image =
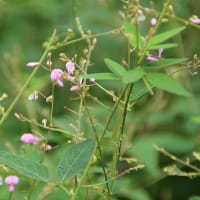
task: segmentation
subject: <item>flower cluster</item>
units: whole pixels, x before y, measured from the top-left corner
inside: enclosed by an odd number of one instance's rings
[[[78,78],[74,76],[75,69],[75,65],[72,61],[68,61],[66,64],[66,72],[65,72],[62,70],[57,68],[52,70],[51,73],[50,77],[52,81],[56,82],[56,83],[59,87],[63,87],[64,86],[63,79],[65,79],[73,83],[73,85],[70,89],[70,91],[75,91],[79,90],[82,86],[82,80],[83,82],[82,78]]]
[[[74,62],[70,61],[69,60],[66,64],[66,71],[61,70],[63,69],[56,68],[52,70],[50,75],[50,79],[54,82],[60,87],[64,87],[64,83],[63,80],[65,79],[69,81],[73,84],[70,88],[70,90],[71,92],[79,90],[82,86],[83,82],[83,79],[79,77],[75,76],[75,66]],[[38,62],[29,62],[25,65],[28,67],[36,67],[40,65],[42,65]],[[36,96],[36,93],[32,93],[28,98],[29,100],[34,101],[38,99],[38,93]],[[95,82],[95,79],[91,77],[90,82]],[[52,61],[49,65],[49,62],[51,61],[47,61],[47,66],[52,65]]]

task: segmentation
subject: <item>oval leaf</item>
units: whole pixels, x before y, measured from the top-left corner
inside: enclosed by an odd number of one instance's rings
[[[11,168],[17,171],[18,173],[35,180],[47,182],[49,179],[49,175],[47,167],[31,160],[25,159],[21,157],[4,151],[0,151],[0,163],[6,165]]]
[[[145,72],[141,69],[133,69],[135,70],[130,70],[125,73],[122,78],[122,81],[127,84],[129,83],[133,83],[138,81],[139,80],[144,76]]]
[[[126,71],[125,68],[118,63],[110,59],[106,58],[104,59],[105,63],[110,70],[111,71],[116,75],[118,76],[122,76]]]
[[[151,38],[148,43],[147,47],[148,49],[151,48],[152,45],[158,44],[165,41],[170,38],[176,35],[185,29],[185,27],[179,27],[174,29],[161,33],[156,35]]]
[[[147,79],[150,83],[151,84],[157,88],[173,93],[178,95],[185,96],[191,96],[191,94],[180,84],[175,80],[169,76],[165,74],[161,73],[156,73],[156,72],[154,73],[150,73],[146,74],[146,77]]]
[[[76,175],[84,170],[88,164],[94,152],[95,148],[95,141],[93,140],[86,140],[86,141],[76,144],[72,144],[68,146],[63,158],[60,161],[57,168],[57,180],[62,183],[63,182],[68,179]]]

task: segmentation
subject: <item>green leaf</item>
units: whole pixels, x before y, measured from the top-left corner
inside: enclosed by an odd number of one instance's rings
[[[145,94],[149,92],[148,88],[147,88],[143,82],[144,81],[139,81],[134,84],[130,99],[130,101],[134,101],[140,98],[145,95]]]
[[[0,163],[6,165],[11,168],[17,171],[18,173],[35,180],[47,182],[49,179],[49,175],[47,167],[31,160],[25,159],[21,157],[4,151],[0,151]]]
[[[85,79],[95,78],[97,80],[119,80],[121,79],[114,74],[112,73],[95,73],[91,74],[85,74],[80,76]]]
[[[146,76],[147,80],[155,87],[169,92],[172,93],[183,96],[191,96],[191,94],[179,83],[174,79],[167,75],[162,73],[158,73],[156,72],[154,73],[147,73]]]
[[[104,61],[107,66],[110,70],[112,72],[116,75],[119,76],[123,76],[123,75],[126,71],[126,69],[118,63],[110,59],[106,58],[105,57]]]
[[[139,80],[143,77],[145,73],[144,70],[140,69],[136,69],[132,70],[126,71],[122,77],[122,81],[127,84],[129,83],[133,83],[138,81]]]
[[[158,34],[152,37],[149,41],[147,45],[147,49],[152,48],[150,47],[156,44],[158,44],[165,41],[170,38],[176,35],[185,29],[184,25],[183,27],[179,27],[165,32]]]
[[[153,45],[146,49],[149,50],[156,50],[161,48],[166,49],[173,48],[179,46],[175,43],[160,43],[162,44]]]
[[[168,59],[163,59],[156,61],[151,62],[147,62],[145,65],[145,67],[158,68],[160,69],[161,68],[174,65],[182,63],[187,61],[189,59],[185,58],[170,58]]]
[[[93,140],[87,140],[77,144],[72,144],[68,146],[64,155],[60,161],[57,168],[57,178],[60,183],[61,181],[61,183],[70,178],[76,176],[76,175],[84,170],[88,164],[94,152],[95,146],[95,141]]]
[[[128,38],[130,42],[133,47],[139,47],[137,48],[141,49],[143,45],[141,34],[139,33],[139,29],[137,25],[132,24],[128,23],[127,22],[124,26],[124,30],[125,34]]]

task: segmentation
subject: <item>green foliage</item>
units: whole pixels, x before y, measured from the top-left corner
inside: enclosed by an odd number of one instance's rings
[[[137,25],[132,24],[128,23],[125,23],[124,26],[124,30],[125,34],[128,38],[128,39],[133,47],[141,49],[143,45],[142,39],[140,33],[138,29],[139,29],[139,26]]]
[[[142,71],[141,67],[140,69],[129,70],[125,73],[124,73],[122,77],[122,81],[127,84],[130,83],[134,83],[138,81],[143,77],[145,73],[143,69]]]
[[[123,76],[123,75],[126,71],[123,66],[122,66],[116,62],[110,59],[106,58],[105,57],[104,61],[107,66],[110,70],[112,72],[117,76],[121,76],[119,77]]]
[[[86,141],[76,144],[72,144],[68,146],[65,153],[63,157],[60,161],[57,167],[57,177],[58,181],[62,183],[63,182],[74,176],[78,175],[78,173],[82,172],[86,167],[91,159],[92,156],[94,152],[95,145],[95,141],[93,140],[86,140]]]
[[[149,62],[145,64],[145,67],[149,67],[159,69],[166,67],[167,67],[175,65],[186,62],[189,59],[185,58],[170,58],[166,59],[162,59],[154,62]]]
[[[174,79],[167,75],[162,73],[155,72],[153,73],[147,73],[146,76],[147,80],[149,81],[151,85],[155,87],[172,93],[179,95],[188,97],[192,95],[180,84]]]
[[[199,25],[191,22],[189,18],[194,15],[199,5],[199,1],[179,0],[174,1],[166,0],[162,2],[144,0],[140,1],[92,0],[78,1],[53,0],[35,1],[9,1],[0,1],[0,11],[1,72],[0,81],[1,85],[0,102],[0,125],[1,143],[0,170],[3,180],[8,175],[16,173],[20,179],[20,183],[15,187],[16,191],[9,197],[7,185],[1,186],[1,198],[50,200],[55,199],[103,199],[152,200],[158,198],[167,198],[166,194],[173,199],[199,199],[198,179],[191,179],[195,176],[199,176],[199,88],[198,70],[200,65],[200,58],[195,54],[199,52]],[[32,132],[37,134],[41,139],[39,144],[21,144],[20,135],[26,132]],[[51,71],[56,68],[60,69],[62,73],[59,80],[51,81]],[[39,61],[41,66],[33,70],[25,67],[25,62]],[[75,71],[67,74],[65,65],[69,60],[75,63]],[[167,175],[183,176],[187,182],[183,183],[179,177],[170,177],[172,183],[168,182]],[[153,51],[161,48],[165,49],[163,57],[156,55]],[[28,156],[28,159],[12,154],[5,151],[16,152]],[[28,99],[30,94],[36,94],[37,98],[33,102]],[[154,55],[155,61],[148,61],[147,55]],[[150,21],[153,17],[157,19],[156,25],[152,25]],[[57,81],[62,81],[64,86],[58,88]],[[41,47],[46,48],[40,59]],[[77,90],[72,92],[71,86],[77,86]],[[56,30],[49,40],[51,30]],[[30,189],[28,182],[35,182]],[[197,184],[192,184],[191,180],[195,180]],[[181,190],[176,190],[175,186],[179,186]],[[45,149],[47,144],[52,148]],[[95,81],[85,80],[95,78]],[[6,99],[2,93],[7,93]],[[185,87],[191,90],[192,94]]]
[[[31,179],[42,181],[46,182],[49,181],[49,175],[47,167],[34,161],[22,158],[22,157],[16,155],[3,151],[1,151],[0,154],[0,163],[6,165],[11,168],[17,171],[18,173],[23,175]]]
[[[152,37],[151,38],[148,43],[147,48],[150,49],[151,49],[151,47],[167,40],[173,37],[184,30],[186,28],[184,27],[179,27],[174,29],[161,33],[156,35]]]

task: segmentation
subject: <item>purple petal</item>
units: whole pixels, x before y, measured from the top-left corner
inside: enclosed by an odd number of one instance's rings
[[[159,59],[153,56],[147,56],[147,58],[146,59],[151,62],[156,61],[160,60]]]
[[[152,18],[150,21],[150,24],[153,26],[155,26],[157,22],[157,19],[156,18]]]
[[[36,67],[40,65],[40,63],[38,62],[29,62],[25,65],[28,67]]]
[[[74,72],[75,68],[75,66],[73,62],[72,61],[68,61],[66,64],[66,69],[69,74],[72,74]]]
[[[200,19],[196,18],[198,19],[190,19],[191,22],[195,24],[200,24]]]
[[[76,91],[80,89],[80,87],[76,85],[75,85],[71,87],[70,90],[72,92]]]
[[[60,69],[53,69],[50,76],[51,78],[51,80],[56,81],[57,81],[57,80],[62,78],[63,71]]]
[[[160,58],[164,50],[163,48],[159,48],[158,53],[158,58]]]
[[[59,79],[56,81],[59,87],[64,87],[64,83]]]

